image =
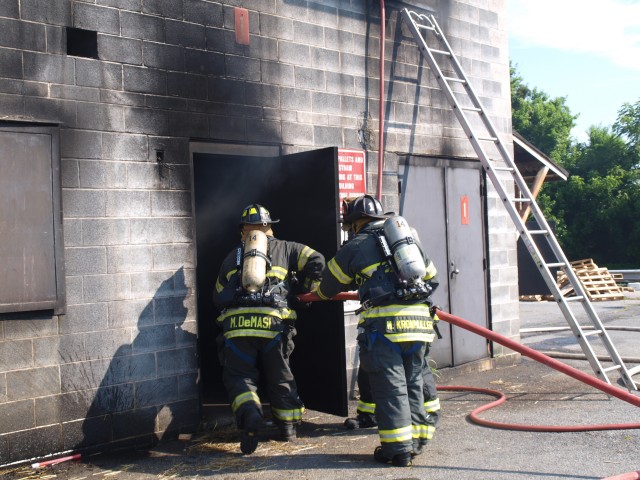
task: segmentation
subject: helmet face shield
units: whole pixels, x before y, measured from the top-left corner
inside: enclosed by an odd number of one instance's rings
[[[246,224],[251,225],[258,225],[267,226],[271,224],[277,223],[281,220],[272,220],[269,211],[264,207],[258,204],[251,204],[244,209],[241,215],[240,224],[241,227]]]

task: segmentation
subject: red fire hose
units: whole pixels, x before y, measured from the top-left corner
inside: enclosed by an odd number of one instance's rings
[[[439,318],[453,325],[463,328],[520,353],[591,386],[631,404],[640,407],[640,398],[630,393],[587,374],[499,334],[451,314],[437,310],[437,314]],[[597,425],[580,427],[512,425],[486,421],[477,417],[479,413],[494,407],[504,402],[506,398],[502,393],[491,390],[472,387],[453,387],[441,386],[437,390],[461,391],[466,390],[485,393],[499,398],[495,401],[475,410],[470,414],[470,418],[476,423],[490,427],[514,430],[551,431],[555,432],[564,431],[609,430],[620,429],[640,429],[640,424],[623,424]],[[337,295],[330,300],[358,300],[356,292],[345,292]],[[322,300],[315,294],[306,294],[298,297],[305,302]]]

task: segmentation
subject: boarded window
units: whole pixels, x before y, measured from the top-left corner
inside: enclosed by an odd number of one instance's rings
[[[13,312],[54,309],[54,313],[63,313],[64,295],[63,261],[59,143],[59,132],[56,127],[40,126],[27,127],[16,124],[0,124],[0,267],[3,273],[0,277],[0,312]]]

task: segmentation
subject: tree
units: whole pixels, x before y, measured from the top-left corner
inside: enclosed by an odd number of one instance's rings
[[[637,218],[640,207],[640,100],[634,104],[625,103],[619,111],[617,120],[612,127],[590,127],[587,142],[577,143],[569,136],[576,118],[565,104],[565,98],[550,98],[546,93],[527,86],[513,67],[511,70],[512,112],[513,127],[554,161],[567,169],[570,175],[567,182],[546,182],[538,197],[538,202],[548,220],[555,224],[555,233],[569,260],[592,258],[599,264],[612,268],[638,268],[640,264],[640,223]]]
[[[511,78],[511,89],[512,121],[513,129],[517,131],[530,142],[556,162],[562,165],[571,149],[572,145],[570,133],[575,124],[576,116],[572,115],[564,97],[550,98],[548,94],[535,88],[528,88],[514,66],[510,66]]]

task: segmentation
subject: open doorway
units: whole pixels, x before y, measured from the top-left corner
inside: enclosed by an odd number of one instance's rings
[[[252,203],[263,204],[279,222],[274,228],[275,237],[305,243],[324,254],[328,261],[339,247],[340,233],[338,204],[337,147],[278,156],[272,147],[260,148],[236,146],[230,150],[211,144],[191,144],[193,182],[193,212],[195,220],[196,273],[199,360],[204,404],[228,404],[228,399],[221,378],[221,369],[216,350],[215,338],[219,332],[216,319],[219,313],[213,304],[212,294],[217,274],[223,259],[239,242],[239,220],[243,208]],[[296,346],[291,358],[292,369],[298,384],[300,395],[307,408],[343,416],[347,415],[347,406],[344,312],[342,302],[314,302],[312,307],[298,311]]]

